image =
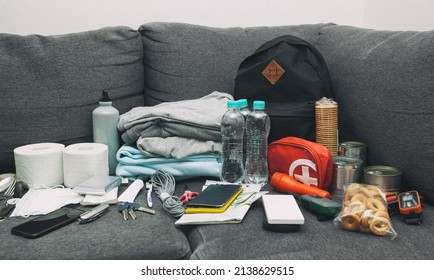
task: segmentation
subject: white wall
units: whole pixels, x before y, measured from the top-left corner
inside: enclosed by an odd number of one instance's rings
[[[125,25],[135,28],[146,22],[161,21],[184,22],[218,27],[239,26],[284,25],[310,23],[331,22],[362,27],[398,30],[404,29],[423,30],[434,30],[434,1],[428,0],[0,0],[0,32],[19,34],[41,34],[45,35],[84,31],[105,26]]]

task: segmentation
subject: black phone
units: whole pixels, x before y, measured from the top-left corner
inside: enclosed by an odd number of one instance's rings
[[[17,235],[32,239],[39,237],[55,230],[73,222],[77,220],[84,211],[68,207],[64,207],[59,209],[16,226],[11,229],[11,233]]]

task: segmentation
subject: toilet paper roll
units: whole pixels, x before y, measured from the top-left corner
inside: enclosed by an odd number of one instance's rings
[[[66,146],[56,143],[37,143],[18,147],[19,148],[14,149],[14,155],[17,180],[21,180],[27,183],[31,188],[52,187],[63,183],[63,157],[62,152]]]
[[[108,149],[107,145],[98,143],[80,143],[67,146],[63,151],[64,181],[64,185],[67,187],[73,188],[86,179],[96,175],[109,175],[108,156]]]

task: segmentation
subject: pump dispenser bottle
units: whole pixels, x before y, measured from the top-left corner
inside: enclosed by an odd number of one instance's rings
[[[93,110],[92,114],[93,134],[93,142],[98,143],[106,144],[108,147],[108,151],[109,171],[110,175],[114,175],[117,165],[116,154],[120,146],[119,133],[117,129],[117,125],[119,118],[119,111],[112,106],[112,101],[109,97],[107,91],[102,91],[102,95],[99,101],[99,107]]]

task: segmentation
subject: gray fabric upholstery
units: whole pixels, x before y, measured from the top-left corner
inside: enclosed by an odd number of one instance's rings
[[[103,89],[108,90],[114,106],[122,113],[138,105],[143,105],[143,65],[142,60],[143,52],[140,37],[137,31],[127,27],[109,27],[98,30],[71,34],[51,36],[41,36],[37,35],[21,36],[9,34],[0,34],[0,92],[1,96],[0,109],[0,171],[5,172],[14,171],[13,148],[26,144],[42,142],[54,142],[66,144],[92,141],[92,110],[96,108]]]
[[[333,96],[339,105],[339,132],[341,141],[354,140],[368,143],[368,165],[388,165],[398,167],[403,171],[402,180],[403,189],[418,189],[428,201],[434,202],[434,151],[433,147],[434,131],[434,31],[418,32],[403,32],[381,31],[344,26],[329,26],[321,29],[317,44],[328,65],[332,82]]]
[[[122,114],[136,106],[153,105],[166,101],[174,101],[199,98],[215,91],[233,93],[234,81],[240,62],[264,42],[277,36],[287,34],[298,36],[317,46],[324,56],[330,71],[334,97],[339,104],[340,140],[358,140],[369,144],[369,164],[382,164],[400,167],[404,171],[403,182],[405,188],[417,188],[432,202],[434,154],[432,146],[433,133],[434,69],[434,32],[400,32],[378,31],[328,24],[247,28],[217,28],[175,23],[149,23],[141,26],[138,32],[126,27],[112,27],[94,31],[56,36],[19,36],[0,33],[0,174],[13,170],[12,148],[25,144],[46,141],[65,143],[91,141],[91,111],[95,108],[102,89],[108,89],[115,105]],[[0,259],[280,259],[434,259],[433,240],[434,206],[424,203],[424,224],[417,226],[410,226],[403,223],[397,215],[392,217],[393,227],[399,236],[395,239],[347,231],[335,227],[332,221],[319,222],[313,214],[301,207],[306,222],[297,233],[274,233],[262,229],[264,213],[261,201],[255,202],[241,224],[212,225],[175,227],[174,221],[165,214],[160,202],[154,195],[155,215],[137,213],[138,220],[124,221],[114,205],[107,214],[91,224],[82,225],[74,223],[35,240],[29,240],[9,233],[12,227],[26,220],[11,217],[0,223]],[[186,188],[198,191],[205,181],[205,177],[177,182],[175,195],[180,196]],[[135,200],[144,206],[146,197],[143,189]]]
[[[136,211],[137,219],[124,221],[121,214],[117,210],[117,205],[111,205],[108,213],[92,223],[84,224],[74,223],[63,227],[37,239],[27,239],[23,237],[12,235],[10,231],[12,227],[31,219],[9,218],[2,222],[0,226],[0,260],[25,259],[41,260],[54,259],[79,259],[86,260],[105,259],[109,260],[120,259],[183,259],[188,258],[191,252],[189,243],[185,235],[178,229],[174,227],[174,221],[165,213],[159,200],[154,196],[154,208],[157,214],[153,215]],[[135,201],[142,205],[146,205],[146,189],[142,189]],[[91,206],[85,207],[81,206],[82,209],[91,209]],[[126,189],[122,187],[120,193]],[[0,205],[3,206],[3,201]]]
[[[214,91],[218,91],[233,94],[235,83],[235,77],[241,62],[262,44],[271,39],[281,35],[291,34],[302,38],[313,44],[316,40],[319,29],[327,24],[269,27],[233,28],[217,28],[186,24],[174,23],[147,23],[138,28],[143,40],[145,79],[145,101],[147,105],[153,105],[166,101],[174,101],[201,97]]]
[[[335,226],[332,220],[320,222],[315,215],[301,206],[300,207],[305,218],[305,224],[301,226],[299,231],[290,233],[277,233],[262,229],[262,222],[264,215],[262,200],[258,200],[252,206],[241,224],[209,225],[194,227],[186,231],[192,250],[191,259],[242,259],[246,260],[255,259],[277,259],[286,260],[300,259],[335,260],[344,259],[369,260],[384,259],[388,260],[399,259],[434,259],[434,240],[432,236],[432,225],[434,221],[434,206],[426,205],[424,209],[424,224],[417,226],[410,226],[401,221],[398,215],[392,216],[392,226],[398,235],[396,239],[392,240],[387,236],[382,237],[364,233],[347,231]]]

